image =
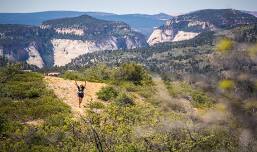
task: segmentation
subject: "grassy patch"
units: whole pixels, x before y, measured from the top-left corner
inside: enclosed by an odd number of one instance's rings
[[[181,98],[185,98],[191,101],[194,107],[199,108],[209,108],[213,106],[213,104],[212,100],[207,94],[200,90],[196,88],[194,88],[186,82],[177,81],[175,82],[165,82],[165,83],[170,94],[174,97]]]
[[[105,107],[105,105],[101,102],[92,102],[89,104],[89,108],[92,109],[104,109]]]
[[[1,92],[0,97],[0,124],[0,137],[5,137],[0,140],[0,149],[4,151],[33,151],[33,149],[52,149],[50,145],[51,136],[57,136],[55,130],[64,131],[67,126],[67,122],[71,117],[70,108],[60,100],[56,98],[52,91],[48,91],[43,81],[43,76],[37,73],[27,73],[19,72],[19,70],[15,70],[12,74],[8,73],[9,69],[1,69],[0,72],[2,77],[9,77],[0,83]],[[32,121],[34,120],[42,120],[46,123],[40,125],[35,128],[26,124],[26,122]],[[56,141],[60,141],[62,139],[56,139]]]

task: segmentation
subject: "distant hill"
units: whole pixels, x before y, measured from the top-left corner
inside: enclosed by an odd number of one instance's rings
[[[120,21],[124,22],[128,24],[134,29],[142,33],[147,36],[151,33],[154,27],[158,27],[162,25],[167,20],[172,18],[173,17],[162,13],[154,15],[139,14],[135,14],[119,15],[111,13],[95,12],[86,12],[64,11],[47,11],[47,12],[25,13],[0,13],[0,24],[15,24],[36,25],[40,25],[43,21],[61,18],[68,17],[75,17],[80,16],[86,14],[99,19],[118,21]]]
[[[135,30],[142,33],[147,36],[149,36],[155,27],[158,27],[165,23],[167,20],[172,18],[173,17],[166,14],[161,13],[161,14],[152,15],[138,14],[117,15],[111,15],[103,16],[88,14],[94,17],[107,20],[122,21],[128,24]]]
[[[187,14],[178,16],[173,18],[169,20],[162,26],[154,30],[149,39],[148,40],[148,44],[152,45],[163,42],[181,41],[191,39],[195,37],[201,33],[207,31],[215,31],[221,29],[230,28],[235,27],[240,25],[257,23],[257,18],[252,15],[238,10],[228,9],[208,9],[206,10],[201,10],[197,11]]]
[[[255,16],[256,18],[257,16],[257,11],[242,11],[248,13]]]
[[[18,61],[24,61],[30,64],[40,67],[46,66],[50,67],[54,65],[60,66],[68,63],[73,59],[79,56],[90,52],[106,50],[129,49],[148,46],[144,35],[140,33],[133,31],[128,24],[121,22],[100,20],[87,15],[81,15],[83,16],[76,17],[57,19],[46,21],[40,26],[9,24],[4,24],[0,25],[0,56],[5,56],[11,60]]]

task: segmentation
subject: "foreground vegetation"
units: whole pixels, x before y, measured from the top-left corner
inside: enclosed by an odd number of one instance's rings
[[[167,81],[166,83],[171,94],[174,98],[182,98],[186,95],[193,95],[193,102],[200,102],[194,106],[203,110],[196,113],[196,115],[188,111],[180,111],[174,110],[164,111],[158,106],[149,101],[159,98],[154,86],[155,86],[148,72],[138,64],[127,64],[113,69],[102,65],[83,70],[88,72],[73,72],[65,73],[63,77],[73,79],[103,81],[109,85],[100,91],[97,95],[103,102],[97,102],[91,101],[86,108],[85,115],[79,119],[73,119],[69,108],[54,96],[52,92],[48,90],[43,82],[43,76],[37,73],[25,73],[21,72],[15,68],[11,67],[1,69],[1,100],[0,104],[1,122],[0,128],[1,134],[0,139],[1,151],[116,151],[182,151],[238,151],[242,149],[240,133],[236,120],[232,117],[222,104],[215,104],[206,93],[199,91],[195,91],[181,82],[175,85],[174,82]],[[205,102],[210,103],[212,106],[206,106]],[[105,76],[102,74],[109,71]],[[125,72],[127,77],[122,76]],[[222,117],[226,117],[226,119],[219,119]],[[252,146],[248,149],[254,150]],[[145,89],[150,91],[141,91]]]
[[[9,66],[8,68],[1,68],[0,73],[0,111],[0,123],[1,121],[0,130],[0,151],[46,151],[52,149],[56,149],[55,145],[64,139],[64,135],[68,129],[69,121],[71,119],[70,108],[62,102],[56,98],[52,92],[48,90],[43,82],[43,75],[36,73],[26,73],[19,71],[17,67],[13,66]]]

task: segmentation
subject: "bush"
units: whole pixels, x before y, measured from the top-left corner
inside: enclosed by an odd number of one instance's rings
[[[16,74],[11,77],[13,78],[9,78],[9,80],[4,83],[1,83],[5,86],[1,87],[1,96],[5,97],[9,97],[17,99],[33,98],[40,97],[42,94],[42,89],[44,88],[44,84],[42,82],[43,77],[41,75],[34,73],[19,73],[21,74]]]
[[[22,73],[19,71],[20,67],[19,65],[10,65],[5,68],[0,68],[0,82],[3,83],[12,78],[14,78],[12,77],[19,73]]]
[[[78,72],[70,72],[69,71],[65,72],[62,76],[64,79],[77,80],[84,80],[84,78],[83,74],[82,74]]]
[[[193,104],[195,107],[200,108],[207,107],[207,108],[211,107],[211,102],[208,96],[207,96],[203,93],[202,92],[194,91],[192,94]]]
[[[79,80],[83,81],[85,80],[93,82],[101,82],[110,81],[113,77],[113,70],[107,66],[103,64],[99,64],[86,69],[80,71],[68,72],[68,71],[63,74],[62,77],[66,79],[75,80]]]
[[[131,81],[132,82],[135,84],[140,85],[144,83],[149,83],[151,82],[151,78],[147,73],[143,67],[143,66],[134,63],[131,63],[127,64],[123,64],[118,70],[115,75],[115,78],[119,80]]]
[[[248,113],[252,114],[257,113],[257,101],[253,100],[254,101],[246,101],[246,102],[243,106],[243,107],[247,113]]]
[[[41,89],[31,88],[31,89],[27,91],[26,96],[29,98],[33,98],[40,97],[40,94],[42,90]]]
[[[138,86],[133,83],[127,81],[123,81],[121,82],[117,82],[117,85],[116,83],[112,83],[115,85],[120,87],[119,88],[123,89],[129,92],[134,92],[138,91],[139,86]]]
[[[169,92],[171,96],[176,97],[183,98],[191,98],[194,107],[201,108],[209,108],[212,106],[212,102],[211,98],[206,95],[206,93],[201,90],[194,88],[189,84],[185,82],[181,82],[179,81],[177,82],[166,82],[166,85]]]
[[[97,92],[98,99],[100,99],[106,101],[107,101],[118,96],[118,92],[112,87],[106,87],[102,88],[99,92]]]
[[[123,106],[134,105],[134,102],[132,98],[128,96],[124,93],[120,94],[116,99],[115,102],[119,105]]]
[[[104,109],[105,105],[103,103],[99,102],[93,102],[89,104],[89,108],[92,109]]]
[[[0,116],[0,137],[1,135],[4,131],[6,122],[7,121],[5,117],[1,115]]]
[[[113,70],[107,66],[103,64],[100,64],[89,68],[84,71],[84,75],[86,80],[90,81],[101,82],[109,80],[111,80],[113,76]]]
[[[233,45],[233,44],[232,40],[231,40],[227,38],[222,38],[224,39],[219,40],[216,45],[216,49],[222,53],[228,53],[231,49],[232,51]]]
[[[165,83],[169,92],[171,96],[175,97],[179,97],[188,96],[190,95],[190,93],[193,89],[188,83],[184,82],[170,82],[166,81],[166,83]]]
[[[220,89],[226,90],[230,90],[234,88],[234,82],[231,80],[223,80],[221,81],[220,81],[218,85]]]

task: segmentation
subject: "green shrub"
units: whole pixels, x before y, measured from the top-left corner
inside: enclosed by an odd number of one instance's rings
[[[114,70],[103,64],[99,64],[83,70],[71,72],[69,71],[65,72],[62,76],[63,78],[73,80],[79,80],[83,81],[85,80],[93,82],[102,82],[109,81],[113,78],[113,74]]]
[[[43,78],[41,75],[34,73],[19,73],[14,75],[13,74],[12,78],[8,78],[10,79],[4,83],[3,82],[4,87],[1,87],[1,96],[5,97],[9,97],[17,99],[34,98],[39,97],[43,94],[42,90],[45,86],[44,85],[42,82]]]
[[[235,85],[234,82],[235,81],[229,80],[223,80],[219,82],[218,85],[219,88],[225,90],[229,90],[233,89]]]
[[[98,99],[100,99],[106,101],[107,101],[118,96],[118,92],[112,87],[106,87],[102,88],[99,92],[97,92]]]
[[[135,84],[140,85],[144,83],[149,83],[151,82],[151,78],[147,73],[143,66],[133,63],[129,63],[127,64],[123,64],[116,72],[115,77],[117,80],[121,80],[130,81],[134,83]]]
[[[48,117],[46,122],[47,124],[48,125],[53,127],[53,126],[57,127],[58,125],[60,127],[66,125],[65,118],[66,118],[65,114],[60,114],[62,113],[58,114],[52,115]]]
[[[84,78],[83,74],[82,74],[78,72],[70,72],[69,71],[65,72],[62,76],[64,79],[77,80],[84,80]]]
[[[134,105],[134,102],[132,98],[128,96],[124,93],[121,94],[116,98],[115,103],[117,103],[119,105],[123,106]]]
[[[89,108],[92,109],[104,109],[105,107],[105,105],[103,103],[99,102],[92,102],[89,104]]]
[[[112,79],[113,75],[113,72],[114,70],[103,64],[99,64],[99,65],[94,66],[87,69],[83,72],[85,79],[89,81],[98,82],[108,81]]]
[[[5,68],[0,68],[0,82],[3,83],[7,81],[17,74],[22,72],[19,71],[20,66],[19,68],[19,65],[10,65]]]
[[[257,113],[257,101],[256,100],[250,101],[252,100],[248,101],[245,101],[245,104],[243,106],[244,110],[248,113],[252,114]]]
[[[193,89],[190,85],[185,82],[166,82],[166,85],[169,92],[171,96],[175,97],[179,97],[188,96]]]
[[[140,87],[131,82],[127,81],[119,81],[111,83],[116,86],[117,86],[123,90],[125,90],[129,92],[136,92],[138,89]]]
[[[211,107],[211,102],[208,96],[201,92],[195,91],[192,93],[193,104],[195,107],[200,108],[206,107],[207,108]]]
[[[26,96],[29,98],[33,98],[40,97],[40,95],[42,91],[41,89],[31,88],[32,89],[28,90]]]
[[[2,133],[5,129],[5,126],[7,121],[5,117],[1,115],[0,116],[0,137]]]
[[[218,51],[222,53],[228,53],[233,47],[233,41],[227,38],[222,38],[224,39],[219,40],[216,45],[217,52]]]
[[[171,96],[176,97],[182,98],[185,97],[192,97],[192,102],[194,107],[201,108],[209,108],[212,106],[212,102],[211,98],[206,95],[203,91],[196,88],[194,88],[190,85],[188,83],[184,82],[176,81],[178,82],[166,82],[166,85],[169,92]]]

